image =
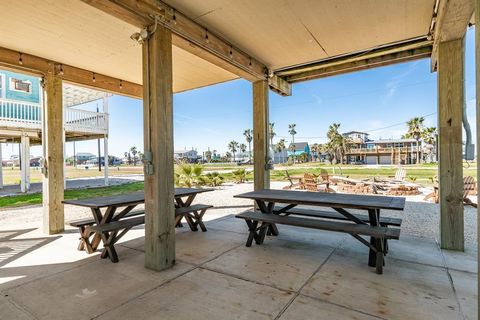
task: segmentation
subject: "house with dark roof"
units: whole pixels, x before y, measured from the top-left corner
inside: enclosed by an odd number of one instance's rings
[[[295,157],[300,157],[304,155],[304,153],[307,157],[307,161],[309,160],[311,155],[310,148],[308,144],[308,142],[295,142],[294,144],[290,144],[288,149],[287,154],[289,157],[295,155]]]
[[[385,165],[402,164],[416,164],[417,148],[417,141],[414,139],[385,139],[371,140],[368,133],[356,131],[352,131],[342,134],[352,139],[352,144],[350,149],[347,153],[347,163],[358,164],[381,164]],[[422,149],[419,145],[419,157],[422,158]]]

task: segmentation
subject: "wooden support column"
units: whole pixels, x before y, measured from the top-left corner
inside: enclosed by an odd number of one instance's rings
[[[270,173],[266,166],[268,161],[269,151],[269,104],[268,91],[269,87],[267,81],[257,81],[253,83],[253,122],[254,144],[254,190],[269,189],[270,187]]]
[[[156,31],[143,45],[144,122],[145,192],[145,266],[150,269],[157,270],[163,270],[172,266],[175,262],[174,184],[173,145],[173,111],[172,40],[171,31],[161,26],[157,26]]]
[[[440,240],[442,249],[464,250],[464,226],[463,203],[463,181],[462,148],[462,110],[464,102],[464,38],[440,43],[438,47],[438,95],[439,161],[439,190],[440,212]]]
[[[22,133],[21,138],[21,155],[20,157],[21,161],[20,165],[21,175],[21,192],[26,193],[30,188],[30,139],[28,135]]]
[[[3,189],[3,155],[2,151],[3,145],[4,144],[0,143],[0,189]]]
[[[103,108],[102,108],[105,115],[105,119],[107,132],[104,137],[104,171],[105,185],[108,186],[109,184],[109,159],[108,152],[109,154],[108,145],[109,121],[108,104],[108,97],[104,97],[103,100]]]
[[[476,72],[476,121],[478,125],[480,121],[480,0],[475,0],[475,40]],[[476,132],[477,156],[477,203],[480,199],[480,193],[478,193],[478,190],[480,190],[480,170],[478,170],[480,167],[479,154],[480,156],[480,129],[477,125]],[[480,225],[480,208],[477,208],[477,229]],[[477,277],[478,285],[477,283],[478,296],[480,296],[480,278]],[[480,256],[477,255],[478,262],[477,265],[477,272],[480,271]],[[480,244],[480,233],[477,232],[477,249]],[[478,307],[477,314],[480,314],[480,304],[478,304],[477,309]]]
[[[63,128],[62,81],[58,75],[57,70],[52,70],[44,77],[44,93],[45,91],[42,141],[44,157],[43,178],[43,229],[45,233],[52,234],[63,232],[64,228],[64,207],[62,203],[64,196],[64,161]]]

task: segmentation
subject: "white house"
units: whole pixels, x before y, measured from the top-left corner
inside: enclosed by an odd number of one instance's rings
[[[194,163],[197,162],[198,158],[198,152],[195,150],[194,149],[188,150],[184,149],[186,150],[178,150],[174,151],[174,159],[177,161],[185,161],[190,163]]]

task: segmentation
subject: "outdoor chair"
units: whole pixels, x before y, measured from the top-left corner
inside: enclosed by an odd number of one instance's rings
[[[470,195],[475,195],[477,192],[476,184],[476,180],[472,177],[468,176],[463,178],[464,185],[463,194],[463,203],[466,205],[470,205],[476,208],[477,208],[478,204],[473,202],[472,201],[472,200],[467,197]],[[432,192],[426,196],[425,196],[424,200],[428,200],[431,199],[435,203],[439,203],[439,185],[438,180],[435,180],[433,188],[434,188],[433,192]]]
[[[314,192],[321,191],[326,192],[330,192],[329,186],[329,182],[317,182],[317,178],[312,174],[308,173],[305,173],[304,175],[303,184],[305,190]]]
[[[406,177],[406,170],[402,168],[400,168],[396,171],[395,176],[389,176],[389,178],[393,178],[396,181],[404,181]]]
[[[285,170],[285,176],[287,180],[288,180],[290,184],[289,186],[286,186],[282,189],[288,189],[303,188],[303,183],[301,181],[296,183],[293,182],[293,180],[290,175],[288,171],[289,170]]]

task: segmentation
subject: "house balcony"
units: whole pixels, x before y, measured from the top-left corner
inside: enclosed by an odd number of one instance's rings
[[[416,146],[413,146],[409,147],[401,147],[379,148],[360,148],[350,149],[348,152],[349,155],[361,155],[374,154],[374,155],[378,154],[382,154],[403,153],[415,152],[417,151]]]
[[[30,137],[33,143],[41,143],[42,118],[42,112],[41,105],[36,103],[21,102],[7,99],[0,99],[0,138],[5,138],[16,141],[22,133],[27,133]],[[67,141],[94,139],[102,137],[108,134],[108,114],[106,113],[89,111],[70,107],[64,108],[64,128]]]

